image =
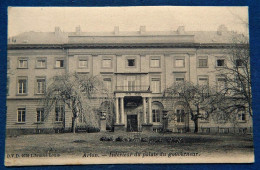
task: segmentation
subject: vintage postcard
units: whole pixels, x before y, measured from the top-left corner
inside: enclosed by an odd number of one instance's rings
[[[7,95],[5,166],[103,164],[176,163],[254,163],[251,80],[250,66],[248,16],[248,7],[193,7],[156,6],[152,7],[8,7]]]

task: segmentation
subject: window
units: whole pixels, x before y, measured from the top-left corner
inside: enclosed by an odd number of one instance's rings
[[[238,120],[241,121],[245,121],[246,120],[245,113],[239,113],[238,116]]]
[[[38,78],[37,81],[37,89],[36,93],[39,94],[44,94],[45,92],[46,85],[45,78]]]
[[[160,67],[160,59],[151,59],[150,62],[150,67]]]
[[[135,80],[128,80],[128,91],[135,91]]]
[[[208,86],[208,78],[206,77],[199,77],[198,80],[198,84],[202,86]]]
[[[19,78],[18,81],[18,94],[26,94],[27,92],[27,78]]]
[[[102,67],[105,68],[111,68],[112,66],[112,60],[110,59],[103,59],[102,62]]]
[[[88,63],[87,64],[87,60],[79,60],[79,67],[81,67],[86,68]]]
[[[184,78],[176,78],[175,81],[177,83],[184,83]]]
[[[239,128],[239,133],[246,134],[247,132],[247,128]]]
[[[17,122],[20,123],[24,123],[25,121],[26,112],[26,108],[18,108],[17,113]]]
[[[229,128],[219,128],[219,133],[225,134],[229,133]]]
[[[37,122],[43,122],[44,120],[44,108],[38,108],[36,109],[37,115]]]
[[[201,59],[197,60],[199,61],[199,67],[208,67],[208,60],[206,59]]]
[[[160,93],[161,92],[160,87],[160,78],[152,78],[151,81],[151,89],[153,93]]]
[[[243,121],[247,121],[246,120],[245,108],[241,108],[238,112],[238,121],[245,122]]]
[[[104,81],[104,85],[107,90],[112,91],[112,83],[111,78],[104,78],[103,81]]]
[[[223,92],[225,89],[226,85],[225,78],[217,78],[217,91],[219,92]]]
[[[64,66],[64,60],[56,60],[55,65],[56,68],[63,68]]]
[[[87,68],[88,66],[88,60],[84,59],[80,59],[79,62],[79,68]]]
[[[63,121],[64,117],[64,112],[65,114],[64,107],[65,106],[56,106],[55,109],[55,121],[59,122]]]
[[[175,67],[184,67],[184,59],[176,59],[175,62]]]
[[[28,68],[28,60],[26,59],[19,59],[18,64],[18,68]]]
[[[36,68],[46,68],[46,59],[37,59],[36,64]]]
[[[184,122],[184,110],[182,109],[178,109],[176,110],[177,122],[179,123]]]
[[[162,110],[160,105],[154,103],[152,106],[152,121],[155,123],[159,123],[161,120],[161,110]]]
[[[206,94],[210,93],[209,92],[208,84],[209,86],[208,82],[208,78],[206,77],[199,77],[198,80],[198,84],[200,87],[201,93]]]
[[[153,122],[160,122],[160,110],[158,109],[154,109],[152,110],[153,118]]]
[[[243,60],[241,59],[237,59],[236,62],[236,66],[238,67],[242,67],[243,65]]]
[[[130,91],[134,91],[139,89],[136,89],[136,84],[140,84],[137,82],[140,82],[136,80],[136,76],[128,76],[126,77],[125,78],[124,82],[125,90]]]
[[[128,59],[127,62],[128,66],[131,67],[135,66],[135,59]]]
[[[217,67],[224,67],[225,63],[225,60],[223,59],[217,59],[216,63],[217,65]]]

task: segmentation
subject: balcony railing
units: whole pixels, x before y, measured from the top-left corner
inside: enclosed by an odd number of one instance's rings
[[[150,86],[116,86],[116,91],[127,92],[150,92],[151,90],[150,91]]]

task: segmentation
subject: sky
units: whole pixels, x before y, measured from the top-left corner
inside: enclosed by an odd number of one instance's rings
[[[138,31],[140,26],[142,25],[146,26],[146,31],[164,31],[177,30],[178,26],[185,26],[185,31],[216,31],[219,25],[223,24],[230,30],[248,34],[248,7],[184,7],[163,6],[159,7],[8,7],[8,37],[17,35],[23,32],[35,31],[38,32],[53,32],[56,26],[60,27],[63,32],[74,32],[76,26],[80,26],[83,32],[112,32],[115,26],[119,26],[120,31]]]

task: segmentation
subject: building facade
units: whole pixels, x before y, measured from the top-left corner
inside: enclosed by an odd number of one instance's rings
[[[44,117],[44,110],[40,105],[40,101],[48,84],[48,80],[54,76],[74,72],[85,75],[99,75],[106,86],[114,96],[113,111],[114,119],[112,128],[116,131],[161,131],[163,124],[163,111],[167,110],[169,117],[176,117],[172,119],[167,119],[167,127],[170,132],[183,132],[194,129],[194,124],[191,120],[183,102],[177,100],[173,102],[163,98],[163,91],[168,87],[177,82],[188,81],[198,84],[206,84],[218,88],[221,84],[221,79],[215,69],[219,67],[223,67],[227,56],[229,55],[225,49],[231,44],[231,33],[222,25],[216,31],[208,32],[203,31],[187,32],[181,25],[176,31],[162,32],[147,32],[145,26],[141,26],[139,31],[133,32],[119,32],[119,27],[115,27],[113,32],[101,33],[82,32],[78,26],[75,32],[64,33],[57,26],[54,32],[29,32],[10,38],[8,42],[7,109],[7,133],[24,132],[40,133],[42,131],[65,131],[70,129],[72,122],[72,115],[70,110],[64,106],[57,106],[49,117]],[[207,133],[252,132],[252,118],[246,113],[242,113],[238,118],[236,125],[232,123],[219,124],[214,122],[210,117],[205,120],[199,120],[199,131]],[[93,105],[100,106],[106,105],[98,100],[93,100]]]

